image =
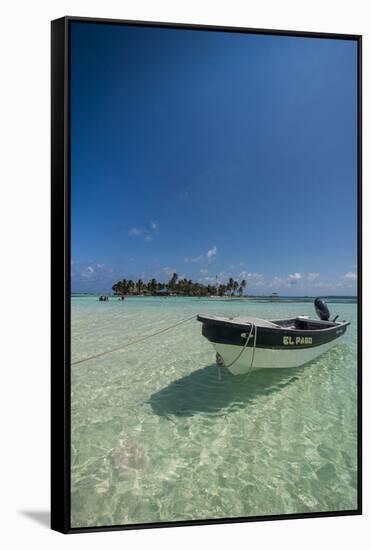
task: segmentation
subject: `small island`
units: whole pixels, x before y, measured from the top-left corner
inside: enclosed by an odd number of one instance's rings
[[[227,296],[242,296],[246,287],[246,282],[243,278],[240,282],[230,277],[227,284],[219,283],[205,285],[185,278],[179,279],[177,273],[173,273],[168,283],[158,282],[154,277],[146,283],[140,279],[136,281],[124,279],[115,283],[112,287],[112,291],[114,295],[121,296],[129,295],[136,296],[179,296],[207,297],[216,296],[220,297]]]

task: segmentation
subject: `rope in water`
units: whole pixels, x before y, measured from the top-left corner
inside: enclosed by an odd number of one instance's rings
[[[257,334],[258,327],[255,324],[254,340],[253,349],[252,358],[249,371],[248,370],[247,376],[249,376],[253,369],[253,366],[255,355],[256,346]]]
[[[249,375],[252,370],[255,354],[257,335],[257,326],[253,323],[252,322],[248,336],[246,336],[246,340],[244,345],[241,350],[236,357],[230,364],[226,365],[223,365],[227,368],[229,368],[235,364],[242,355],[245,350],[252,335],[253,330],[254,332],[254,339],[252,357],[248,373]]]
[[[155,332],[147,335],[139,339],[129,342],[125,345],[114,348],[73,362],[72,361],[71,366],[83,363],[115,352],[120,351],[129,347],[130,346],[134,345],[172,329],[189,321],[197,317],[197,314],[190,317],[182,320],[177,323]]]

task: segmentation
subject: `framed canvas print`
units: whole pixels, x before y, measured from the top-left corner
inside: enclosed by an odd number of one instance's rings
[[[70,532],[357,514],[361,511],[361,36],[64,17],[52,22],[52,529]]]

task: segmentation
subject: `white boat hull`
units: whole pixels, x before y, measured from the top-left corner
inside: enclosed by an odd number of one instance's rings
[[[235,360],[241,351],[241,347],[235,345],[231,345],[218,343],[213,343],[214,348],[221,358],[224,364],[232,374],[237,375],[245,374],[251,371],[251,364],[254,370],[264,368],[272,369],[297,367],[307,363],[313,360],[327,351],[339,343],[339,338],[324,344],[304,349],[283,349],[255,348],[255,354],[253,359],[253,347],[246,347],[237,360]]]

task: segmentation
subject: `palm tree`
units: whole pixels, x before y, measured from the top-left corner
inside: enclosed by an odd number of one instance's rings
[[[198,282],[194,282],[190,279],[184,278],[179,281],[178,276],[175,272],[168,283],[158,282],[154,277],[146,284],[139,278],[136,284],[132,279],[128,280],[124,279],[113,284],[112,289],[113,293],[117,295],[132,294],[136,293],[141,294],[146,289],[152,293],[167,288],[171,290],[176,290],[190,296],[200,296],[215,295],[224,296],[226,292],[235,292],[237,288],[241,293],[246,282],[242,281],[240,285],[230,277],[228,284],[218,284],[218,286],[211,284],[206,285]]]
[[[224,284],[220,284],[218,288],[218,295],[220,296],[224,296],[225,293],[227,289],[227,286]]]
[[[152,291],[150,292],[155,292],[157,288],[157,282],[155,278],[152,278],[150,282],[149,282],[147,286],[148,286],[148,290]]]
[[[240,294],[242,294],[245,288],[246,288],[246,284],[247,284],[245,279],[244,278],[241,282],[242,293]]]
[[[230,277],[228,282],[227,287],[231,294],[232,294],[233,289],[234,281],[232,277]]]
[[[178,274],[174,272],[169,282],[169,287],[170,289],[174,289],[176,286],[176,285],[178,278]]]
[[[187,283],[187,293],[192,295],[193,293],[194,284],[190,278]]]
[[[120,282],[119,283],[119,293],[122,294],[126,294],[128,291],[128,283],[126,279],[124,279]]]

